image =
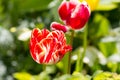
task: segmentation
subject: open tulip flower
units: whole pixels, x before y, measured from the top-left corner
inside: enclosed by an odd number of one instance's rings
[[[56,30],[51,32],[46,29],[40,30],[37,28],[33,29],[33,30],[31,34],[30,43],[30,52],[32,57],[37,63],[42,64],[54,64],[60,61],[66,53],[67,52],[71,50],[72,49],[71,46],[66,44],[66,39],[63,31],[60,31]]]
[[[58,10],[59,15],[61,19],[61,21],[62,19],[64,23],[72,29],[74,30],[83,28],[85,24],[88,20],[90,16],[90,9],[86,2],[85,1],[81,2],[78,0],[72,0],[68,1],[64,0],[63,1],[59,7]]]

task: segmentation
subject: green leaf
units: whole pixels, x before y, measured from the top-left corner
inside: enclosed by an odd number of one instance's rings
[[[72,75],[71,79],[69,80],[91,80],[91,77],[87,75],[85,76],[82,74],[78,72],[74,72]]]
[[[18,80],[31,80],[32,78],[32,77],[29,73],[25,72],[18,72],[13,74],[14,78],[16,78]]]
[[[92,24],[91,22],[88,28],[88,33],[90,34],[88,34],[90,38],[95,40],[96,39],[100,38],[100,37],[108,35],[108,34],[110,30],[110,24],[108,19],[103,16],[99,14],[96,14],[94,17]]]
[[[103,11],[109,11],[114,9],[118,7],[116,4],[110,4],[104,5],[102,4],[98,6],[96,10]]]
[[[53,79],[55,80],[70,80],[71,79],[71,75],[67,74],[63,75],[58,78]]]
[[[100,0],[100,2],[96,9],[96,10],[101,11],[109,11],[114,9],[118,7],[117,4],[112,3],[118,0]]]
[[[115,53],[116,51],[116,46],[115,42],[101,42],[98,44],[100,49],[104,55],[105,56],[107,57]]]
[[[107,63],[107,67],[111,70],[109,71],[116,72],[117,70],[117,66],[118,68],[117,63],[113,62],[108,61],[110,62]]]
[[[55,80],[71,80],[71,75],[67,74],[63,75],[58,78],[52,79]]]
[[[40,73],[39,78],[39,80],[51,80],[51,78],[48,74],[48,73],[44,71],[45,72]]]

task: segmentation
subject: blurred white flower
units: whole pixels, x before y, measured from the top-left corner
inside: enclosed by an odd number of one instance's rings
[[[26,41],[30,38],[31,34],[31,31],[29,30],[27,31],[26,31],[22,33],[18,36],[18,39],[22,41]]]
[[[6,67],[0,60],[0,77],[2,77],[6,72]]]

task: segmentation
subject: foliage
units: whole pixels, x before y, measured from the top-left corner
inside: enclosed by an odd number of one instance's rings
[[[101,72],[97,74],[96,75],[93,79],[94,80],[119,80],[120,79],[120,75],[119,75],[115,73],[105,72]]]
[[[86,75],[86,76],[78,72],[74,72],[72,75],[66,74],[59,77],[52,79],[55,80],[92,80],[90,79],[97,80],[119,80],[120,79],[120,75],[115,73],[110,72],[96,71],[94,75],[93,73],[93,76]],[[42,72],[38,75],[31,75],[28,73],[23,72],[19,73],[15,73],[14,76],[17,80],[51,80],[50,76],[46,73],[48,72]]]
[[[73,42],[72,61],[72,66],[71,75],[67,74],[65,74],[67,70],[66,66],[67,62],[67,58],[68,54],[64,56],[63,60],[58,63],[54,65],[47,65],[45,69],[45,65],[38,64],[32,60],[29,50],[29,41],[31,30],[36,27],[41,29],[45,28],[50,29],[49,27],[51,22],[56,21],[62,23],[58,16],[57,9],[62,0],[23,0],[0,0],[0,80],[15,80],[13,79],[22,80],[75,80],[92,80],[90,79],[97,80],[109,80],[119,80],[120,78],[120,74],[119,76],[120,70],[120,22],[120,2],[116,0],[100,0],[100,2],[98,6],[95,11],[91,12],[91,16],[88,23],[88,30],[86,54],[83,61],[84,63],[83,65],[84,67],[81,73],[80,72],[76,72],[76,62],[78,58],[77,55],[79,55],[79,58],[83,50],[83,35],[84,29],[80,31],[76,31]],[[67,41],[69,44],[70,40],[70,32],[66,33]],[[98,70],[102,70],[103,71],[98,71]]]

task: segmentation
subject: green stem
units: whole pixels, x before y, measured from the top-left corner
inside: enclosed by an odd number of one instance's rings
[[[83,41],[84,39],[83,44],[83,46],[84,50],[81,56],[80,63],[80,73],[82,71],[83,67],[83,60],[86,53],[87,43],[87,33],[88,35],[87,30],[88,25],[86,25],[84,33]]]
[[[70,74],[71,70],[71,52],[69,52],[68,59],[68,72],[66,73]],[[70,45],[74,44],[73,43],[74,34],[74,30],[71,31],[71,32]]]
[[[87,34],[89,34],[87,33],[87,25],[86,24],[85,31],[84,31],[84,36],[83,36],[83,48],[84,48],[84,51],[82,53],[80,52],[80,49],[77,56],[78,56],[77,62],[76,62],[76,71],[80,71],[81,73],[82,69],[83,69],[83,60],[86,52],[86,48],[87,48]],[[81,54],[80,53],[81,53]]]
[[[45,72],[46,68],[47,65],[43,64],[43,69]]]
[[[80,70],[80,52],[81,54],[80,49],[77,54],[78,59],[77,57],[77,59],[75,71],[79,72]]]

